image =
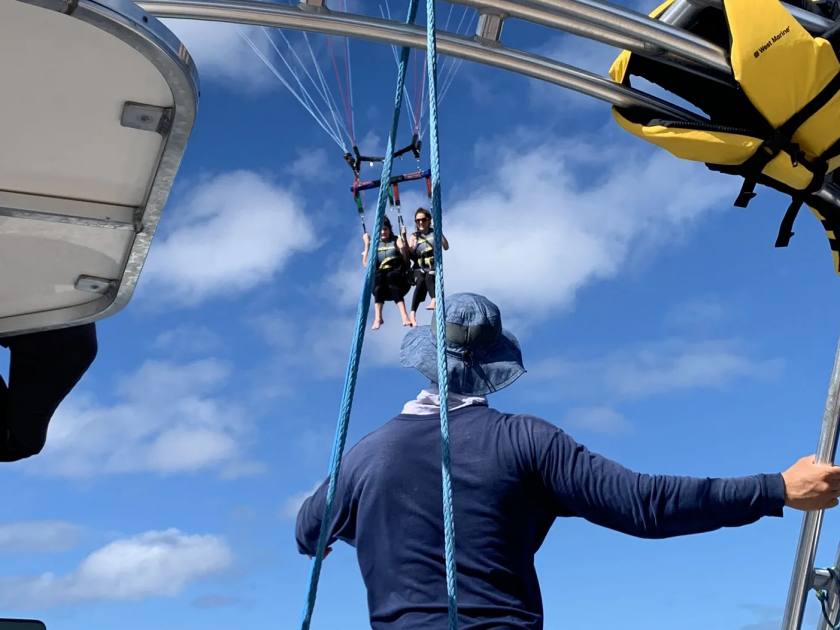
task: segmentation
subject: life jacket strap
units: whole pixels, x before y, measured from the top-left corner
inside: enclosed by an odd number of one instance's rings
[[[738,207],[746,207],[755,195],[754,188],[764,169],[782,150],[790,153],[792,164],[795,168],[800,162],[807,163],[803,151],[792,139],[797,130],[818,111],[831,100],[840,89],[840,73],[837,73],[816,96],[768,136],[764,140],[755,153],[742,164],[739,169],[745,180],[740,192],[734,203]],[[824,160],[816,160],[814,164],[809,164],[815,170],[811,185],[817,180],[821,185],[825,172]],[[817,170],[822,170],[822,176],[818,177]]]
[[[734,202],[734,206],[742,208],[746,208],[750,202],[757,194],[754,189],[758,181],[754,178],[749,178],[745,177],[741,188],[737,197]]]
[[[821,160],[807,165],[813,170],[813,177],[809,186],[793,195],[792,200],[786,211],[780,224],[779,230],[775,244],[777,248],[787,247],[791,239],[794,235],[793,227],[800,208],[810,195],[820,189],[824,182],[827,171],[827,161]]]
[[[794,234],[793,229],[794,224],[799,211],[804,201],[800,197],[792,198],[791,204],[788,207],[780,224],[777,238],[774,245],[778,248],[787,247],[791,239]]]

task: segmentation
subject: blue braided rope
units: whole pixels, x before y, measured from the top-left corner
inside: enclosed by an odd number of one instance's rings
[[[369,308],[371,291],[378,257],[371,254],[368,258],[364,280],[358,303],[354,334],[352,339],[349,359],[345,375],[344,386],[330,462],[328,484],[323,517],[310,578],[309,588],[300,630],[309,630],[316,599],[318,584],[329,532],[342,456],[345,448],[347,434]],[[382,171],[376,214],[369,253],[377,252],[390,184],[394,149],[402,104],[402,98],[410,49],[406,47],[401,49],[392,121]],[[418,0],[410,0],[406,24],[412,24],[416,16]]]
[[[449,630],[458,630],[457,604],[457,574],[455,558],[454,519],[452,500],[448,406],[448,394],[449,390],[445,336],[445,308],[442,241],[443,235],[440,182],[440,164],[438,130],[437,55],[436,51],[435,0],[426,0],[427,26],[427,66],[429,102],[430,155],[432,188],[432,218],[437,234],[434,243],[436,303],[435,312],[435,333],[437,342],[438,385],[440,400],[440,415],[442,468],[442,488],[447,595]]]

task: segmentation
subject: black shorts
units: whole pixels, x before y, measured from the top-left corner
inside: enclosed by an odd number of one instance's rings
[[[382,271],[377,271],[375,276],[374,285],[372,292],[375,302],[382,303],[389,301],[399,302],[403,300],[410,287],[410,281],[404,268],[399,268]]]

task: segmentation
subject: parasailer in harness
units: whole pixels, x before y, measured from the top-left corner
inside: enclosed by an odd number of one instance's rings
[[[426,208],[420,207],[415,213],[415,224],[417,229],[408,239],[408,249],[414,262],[414,273],[413,277],[415,288],[412,299],[411,310],[409,317],[412,326],[416,326],[416,312],[419,306],[426,298],[427,294],[432,298],[426,310],[435,310],[435,285],[434,240],[437,236],[431,225],[431,214]],[[443,250],[449,250],[449,244],[446,238],[441,234],[441,245]]]
[[[377,265],[372,292],[374,299],[374,321],[371,328],[376,331],[384,322],[382,313],[384,302],[389,301],[395,302],[399,311],[403,326],[412,326],[406,310],[404,298],[410,287],[409,276],[409,260],[404,228],[400,236],[396,236],[393,232],[391,223],[387,216],[383,219],[380,235],[380,241],[377,252]],[[362,267],[366,267],[371,243],[371,237],[366,231],[363,235]]]
[[[45,445],[48,426],[57,407],[77,383],[94,360],[97,350],[96,325],[91,323],[80,326],[13,336],[0,339],[0,344],[10,350],[9,385],[0,378],[0,462],[17,461],[39,453]]]

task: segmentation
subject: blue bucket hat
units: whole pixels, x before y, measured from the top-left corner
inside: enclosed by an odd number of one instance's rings
[[[470,293],[459,293],[446,296],[446,348],[450,391],[465,395],[480,396],[497,391],[511,384],[525,372],[520,346],[515,336],[502,328],[501,314],[497,306],[484,296]],[[400,361],[402,366],[415,368],[434,383],[438,380],[436,343],[433,320],[433,326],[421,326],[411,329],[406,335],[401,346]]]

